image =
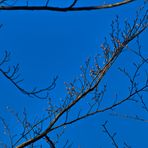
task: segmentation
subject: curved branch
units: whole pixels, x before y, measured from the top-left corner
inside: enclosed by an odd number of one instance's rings
[[[105,9],[112,8],[127,4],[132,2],[136,0],[125,0],[123,1],[111,4],[107,4],[96,6],[86,6],[78,7],[74,7],[76,2],[78,1],[74,1],[70,7],[63,8],[59,7],[56,7],[48,6],[48,2],[45,6],[27,6],[29,5],[25,6],[0,6],[0,10],[32,10],[47,11],[57,11],[61,12],[76,11],[83,11],[94,10]]]
[[[5,51],[5,54],[2,60],[0,60],[0,73],[1,73],[15,86],[18,90],[24,94],[29,96],[30,97],[35,97],[41,99],[47,99],[49,94],[48,93],[55,88],[57,79],[58,77],[56,76],[53,80],[51,84],[45,88],[39,89],[35,88],[31,90],[30,91],[25,89],[18,84],[24,80],[22,79],[20,79],[20,74],[18,74],[19,70],[19,64],[16,64],[18,65],[12,67],[8,67],[7,70],[3,70],[3,68],[1,68],[3,65],[9,62],[10,54],[9,52]],[[44,92],[44,97],[43,95]]]

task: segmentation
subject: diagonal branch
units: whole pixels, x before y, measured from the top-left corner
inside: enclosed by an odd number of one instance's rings
[[[148,84],[145,85],[145,86],[137,90],[125,98],[109,106],[99,110],[97,110],[93,112],[88,113],[79,117],[75,119],[64,123],[52,128],[51,131],[52,131],[61,127],[74,123],[78,121],[94,115],[96,114],[105,112],[114,108],[124,103],[134,96],[138,94],[137,93],[147,90],[145,89],[148,88]]]
[[[116,143],[114,136],[115,138],[116,133],[111,134],[109,130],[108,130],[106,125],[108,121],[107,121],[102,125],[104,129],[104,132],[108,135],[112,142],[115,147],[115,148],[119,148],[118,147],[117,141]]]
[[[55,146],[52,140],[46,135],[45,134],[45,138],[47,142],[47,144],[48,142],[51,148],[55,148]]]
[[[77,96],[75,98],[72,102],[60,111],[55,117],[49,125],[46,130],[45,130],[39,135],[23,143],[16,148],[21,148],[30,145],[32,143],[33,143],[44,137],[51,131],[53,127],[56,123],[61,117],[62,116],[69,110],[74,106],[81,100],[97,88],[100,83],[107,72],[117,59],[122,52],[123,50],[128,44],[130,42],[144,31],[147,27],[147,23],[145,24],[140,24],[140,28],[130,35],[126,37],[126,39],[122,42],[119,41],[118,46],[115,50],[112,56],[104,66],[101,71],[97,76],[96,74],[96,80],[94,84],[93,82],[89,88],[88,88],[83,92],[82,92]],[[125,100],[121,100],[120,102],[114,104],[114,107],[125,102]],[[107,110],[111,109],[111,107],[108,107]],[[106,108],[105,109],[106,111]]]

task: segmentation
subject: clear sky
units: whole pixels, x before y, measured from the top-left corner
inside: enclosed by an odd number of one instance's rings
[[[102,10],[78,12],[71,12],[63,13],[59,12],[43,11],[0,11],[0,23],[4,24],[0,31],[0,56],[2,56],[5,50],[11,51],[11,61],[7,64],[11,65],[19,63],[21,76],[24,80],[22,86],[27,89],[33,88],[34,86],[43,87],[49,84],[56,75],[59,76],[56,87],[51,93],[51,97],[58,103],[60,98],[64,98],[66,92],[65,89],[64,82],[69,82],[80,75],[80,66],[83,65],[88,57],[94,57],[99,52],[101,52],[100,45],[104,39],[105,35],[107,38],[111,30],[110,24],[117,14],[122,22],[126,19],[132,20],[136,10],[139,5],[143,3],[140,0],[133,3],[123,6],[117,8]],[[148,143],[147,139],[148,135],[146,131],[147,127],[147,123],[110,116],[108,111],[107,113],[96,115],[95,116],[67,127],[66,131],[59,141],[57,147],[62,148],[62,144],[68,139],[73,144],[72,148],[76,148],[79,146],[83,148],[108,148],[113,146],[109,138],[103,133],[101,125],[103,124],[105,120],[109,120],[109,129],[113,132],[117,132],[116,138],[118,143],[123,147],[123,142],[127,142],[131,147],[138,148],[144,148],[148,147]],[[8,107],[14,110],[20,114],[22,113],[24,108],[27,110],[29,119],[46,114],[45,113],[47,101],[41,101],[37,99],[27,97],[21,93],[6,79],[0,74],[0,115],[5,118],[13,132],[17,131],[15,119],[6,109]],[[116,69],[119,67],[129,67],[132,72],[132,68],[128,64],[135,59],[126,51],[111,69],[104,79],[102,85],[107,84],[108,90],[106,97],[109,102],[118,92],[118,96],[124,97],[128,89],[128,84],[127,79]],[[142,110],[134,107],[130,104],[126,104],[120,108],[121,113],[134,115],[134,112],[138,113]],[[147,49],[147,43],[148,33],[144,32],[141,36],[141,43],[145,52]],[[8,141],[3,133],[2,125],[0,125],[0,140]],[[50,4],[55,5],[62,6],[62,3],[56,3],[52,0]],[[132,48],[136,48],[134,41],[131,45]],[[85,4],[89,6],[89,0],[87,0]],[[84,4],[82,0],[81,1],[78,5]],[[148,118],[147,113],[142,115]],[[68,4],[68,2],[61,1],[66,4]],[[97,0],[94,1],[96,4]]]

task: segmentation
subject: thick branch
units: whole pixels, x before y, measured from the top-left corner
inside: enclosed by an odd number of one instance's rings
[[[107,4],[96,6],[89,6],[75,7],[74,8],[75,4],[74,2],[71,6],[73,7],[59,8],[61,7],[54,7],[46,6],[49,4],[47,4],[44,6],[27,6],[29,5],[25,6],[0,6],[0,10],[37,10],[44,11],[42,10],[47,11],[57,11],[61,12],[76,11],[83,11],[94,10],[105,9],[112,8],[127,4],[132,2],[136,0],[125,0],[123,1],[111,4]]]
[[[46,135],[45,138],[47,142],[47,144],[48,142],[51,148],[55,148],[55,146],[51,139]]]

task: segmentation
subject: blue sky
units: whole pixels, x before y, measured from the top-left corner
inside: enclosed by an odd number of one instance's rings
[[[24,78],[23,87],[27,89],[31,89],[35,86],[43,87],[49,84],[52,79],[55,75],[59,76],[56,88],[50,93],[54,100],[59,103],[59,99],[65,96],[65,90],[64,81],[69,82],[80,75],[80,66],[83,65],[87,58],[95,56],[101,50],[100,45],[104,39],[111,31],[110,25],[112,20],[118,15],[122,23],[125,18],[132,19],[138,6],[143,2],[139,1],[128,5],[117,8],[105,10],[77,12],[71,12],[65,13],[45,11],[42,12],[38,11],[0,11],[0,21],[3,25],[0,31],[0,39],[1,43],[0,52],[1,57],[6,49],[11,52],[11,60],[9,64],[11,65],[19,63],[21,75]],[[125,141],[134,148],[144,147],[148,147],[148,143],[146,140],[147,134],[145,131],[147,124],[140,122],[131,120],[127,120],[116,117],[109,116],[109,112],[108,113],[100,114],[75,124],[67,128],[65,133],[61,138],[57,146],[61,148],[60,143],[63,144],[67,138],[73,143],[73,147],[75,148],[79,146],[85,148],[112,147],[110,139],[102,131],[101,125],[106,120],[110,120],[110,131],[117,131],[117,141],[121,144]],[[39,100],[27,97],[22,94],[6,79],[0,74],[0,115],[4,116],[12,129],[12,131],[16,130],[16,125],[13,118],[15,118],[6,111],[6,107],[8,106],[21,114],[25,106],[28,112],[29,119],[43,115],[46,108],[47,101],[42,102]],[[130,55],[123,54],[119,60],[115,64],[104,79],[102,85],[108,83],[109,91],[106,97],[110,102],[109,96],[114,97],[117,91],[118,95],[123,97],[127,89],[128,83],[125,78],[121,75],[117,69],[120,66],[128,66],[130,61],[135,59]],[[141,39],[144,50],[146,50],[148,33],[144,32]],[[123,114],[126,107],[126,112],[129,111],[137,111],[133,108],[135,110],[131,110],[133,105],[127,103],[127,106],[120,107]],[[0,140],[4,139],[8,142],[2,134],[0,134]],[[2,127],[0,124],[0,133],[2,133]],[[135,42],[132,47],[136,48]],[[144,117],[148,117],[145,113]],[[89,4],[89,1],[84,4]],[[82,1],[79,5],[83,4]],[[51,3],[55,5],[53,1]]]

